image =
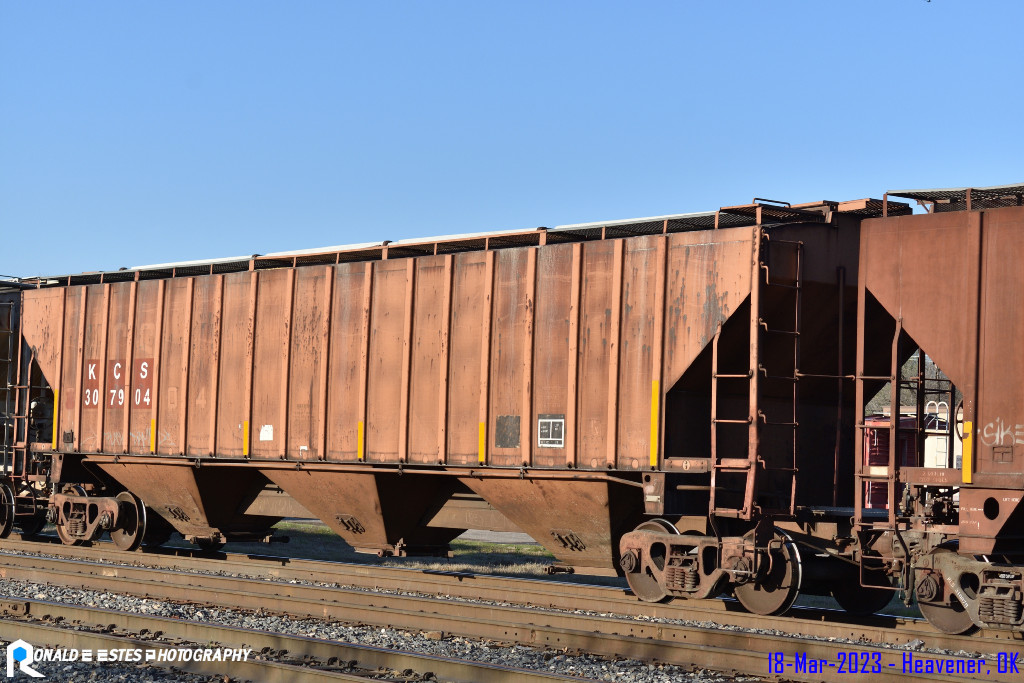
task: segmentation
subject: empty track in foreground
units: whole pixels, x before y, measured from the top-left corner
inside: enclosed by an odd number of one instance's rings
[[[759,675],[768,674],[768,657],[780,652],[792,663],[795,653],[835,663],[852,652],[879,664],[880,671],[857,673],[860,680],[890,680],[893,672],[901,672],[905,650],[862,644],[920,642],[918,647],[986,654],[1020,649],[1022,644],[1005,633],[953,636],[937,633],[921,620],[887,617],[857,619],[830,610],[797,610],[795,617],[763,617],[738,611],[733,603],[722,601],[678,601],[663,606],[641,603],[621,589],[530,579],[217,553],[214,557],[169,548],[156,553],[123,553],[110,546],[76,548],[7,539],[0,546],[5,551],[62,556],[4,553],[0,577],[59,586],[116,592],[176,602],[211,605],[419,631],[431,631],[545,648],[571,649],[611,657],[623,657]],[[783,676],[789,680],[846,679],[836,672],[805,674],[787,669]],[[911,680],[967,680],[970,675],[908,675]],[[915,652],[912,657],[948,661],[952,657]],[[979,679],[1000,680],[983,673]]]

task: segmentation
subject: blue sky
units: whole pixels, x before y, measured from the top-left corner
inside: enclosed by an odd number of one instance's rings
[[[793,202],[880,196],[886,189],[1022,183],[1020,2],[894,0],[870,2],[318,2],[0,2],[0,273],[24,277],[349,243],[707,210],[764,196]]]

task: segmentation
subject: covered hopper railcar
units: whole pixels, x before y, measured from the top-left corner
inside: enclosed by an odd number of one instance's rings
[[[957,632],[981,625],[1021,629],[1021,457],[1015,453],[1014,409],[1024,408],[1011,349],[1022,315],[1013,309],[1012,255],[1024,247],[1010,227],[1024,222],[1024,209],[996,208],[1021,192],[999,189],[906,194],[935,208],[931,215],[911,216],[908,204],[874,200],[791,205],[763,200],[706,213],[328,249],[11,282],[0,290],[0,408],[6,417],[0,533],[31,532],[52,521],[65,543],[87,543],[106,531],[124,549],[164,541],[172,529],[208,548],[232,539],[269,538],[273,524],[286,515],[320,518],[356,549],[385,554],[435,554],[466,528],[520,529],[554,553],[559,568],[623,573],[641,600],[710,596],[729,592],[754,613],[782,613],[803,590],[831,594],[851,611],[873,611],[904,586],[938,627]],[[950,281],[968,283],[948,296]]]

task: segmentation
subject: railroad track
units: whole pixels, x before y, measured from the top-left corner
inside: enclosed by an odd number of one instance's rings
[[[867,660],[876,657],[881,670],[859,674],[860,680],[891,680],[893,672],[902,672],[903,651],[803,637],[788,637],[712,627],[594,615],[592,602],[601,597],[601,607],[614,607],[627,598],[611,589],[504,578],[458,575],[279,559],[244,563],[242,574],[252,575],[260,565],[275,579],[329,581],[353,585],[368,582],[389,590],[410,590],[413,573],[422,577],[413,594],[376,593],[358,589],[268,581],[264,579],[189,573],[163,568],[117,565],[77,559],[56,559],[27,555],[5,555],[0,577],[109,592],[115,583],[117,592],[167,600],[254,610],[263,609],[295,616],[414,630],[440,630],[457,635],[549,648],[569,648],[614,657],[625,657],[765,675],[771,653],[781,653],[791,663],[798,652],[810,659],[836,662],[853,652]],[[926,641],[927,646],[988,652],[1020,646],[998,638],[977,637]],[[473,597],[481,596],[481,588],[504,591],[503,604],[445,600],[425,595],[427,586],[444,587],[436,592],[452,595],[460,585]],[[788,630],[801,633],[814,627],[826,629],[826,638],[847,637],[836,625],[805,618],[785,620]],[[203,571],[233,572],[235,559],[192,558],[185,562],[197,570],[200,560],[210,563]],[[878,625],[850,634],[855,638],[894,643],[893,632]],[[894,619],[900,638],[929,636],[919,623]],[[735,617],[748,620],[750,615],[702,605],[718,624]],[[509,605],[511,587],[533,593],[532,606]],[[644,605],[662,617],[677,618],[681,607],[670,605]],[[784,671],[787,680],[824,680],[830,674]],[[967,676],[905,674],[912,680],[964,680]],[[128,555],[133,562],[167,561],[184,559],[135,553]],[[558,600],[575,600],[575,606],[541,610],[537,605]],[[754,616],[755,628],[766,629],[773,620]],[[912,657],[949,661],[950,657],[913,653]],[[583,603],[589,611],[583,614],[566,611],[580,608]],[[1000,678],[982,674],[976,677],[992,681]],[[566,594],[566,586],[574,590],[574,598]],[[692,608],[685,618],[695,619]]]
[[[175,649],[186,643],[202,647],[215,642],[219,647],[244,648],[252,650],[252,656],[243,661],[231,661],[230,668],[233,677],[268,683],[318,683],[322,681],[351,681],[365,683],[368,677],[385,677],[409,681],[428,680],[450,683],[472,683],[485,680],[497,683],[544,683],[578,680],[560,675],[448,658],[214,624],[208,622],[137,614],[128,612],[45,601],[0,598],[0,637],[9,640],[21,638],[58,647],[100,649],[133,648],[144,650]],[[227,666],[224,662],[174,661],[173,666],[193,673],[222,674]]]
[[[210,554],[187,548],[163,548],[155,552],[124,552],[104,543],[101,560],[96,549],[9,539],[0,543],[0,550],[40,553],[93,562],[105,561],[181,571],[218,572],[284,581],[300,581],[385,591],[399,591],[548,609],[589,612],[622,616],[702,622],[711,621],[725,626],[799,633],[812,637],[834,638],[900,645],[920,641],[928,648],[973,652],[1006,646],[1013,641],[1024,648],[1024,635],[998,630],[965,636],[950,635],[938,631],[921,618],[878,615],[860,618],[838,610],[798,607],[782,618],[749,614],[732,600],[679,600],[666,604],[640,602],[627,591],[619,588],[547,580],[472,573],[400,568],[367,564],[343,563],[230,553]]]

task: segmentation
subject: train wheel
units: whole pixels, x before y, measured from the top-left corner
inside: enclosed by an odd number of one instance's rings
[[[889,584],[885,575],[877,571],[867,571],[865,577],[870,586],[860,586],[860,569],[854,565],[844,565],[844,569],[837,573],[830,590],[833,597],[846,612],[858,616],[865,616],[876,613],[889,604],[895,594],[893,590],[886,588]]]
[[[30,515],[22,514],[15,524],[23,537],[30,537],[38,535],[45,527],[47,523],[45,511],[41,511]],[[31,486],[25,485],[18,492],[15,499],[16,508],[27,509],[34,511],[38,509],[37,493]]]
[[[163,545],[170,539],[175,529],[158,514],[151,510],[147,510],[147,526],[142,544],[147,547],[155,548]]]
[[[781,548],[771,552],[769,570],[757,579],[734,587],[734,596],[749,612],[762,615],[780,615],[789,610],[799,594],[802,578],[802,562],[796,545],[785,533],[777,532],[777,536],[783,541]]]
[[[23,537],[34,537],[41,533],[47,523],[45,514],[40,515],[35,515],[29,518],[19,521],[17,525]]]
[[[81,546],[86,544],[87,539],[76,537],[69,534],[63,525],[58,524],[56,527],[57,534],[63,544],[71,546]]]
[[[113,543],[120,549],[126,551],[133,551],[141,545],[145,536],[147,524],[147,517],[146,508],[143,502],[128,491],[123,491],[117,494],[116,499],[119,503],[120,510],[119,515],[121,521],[119,528],[110,532],[110,537]]]
[[[940,579],[934,574],[923,574],[918,580],[915,586],[915,591],[919,609],[927,621],[938,630],[948,634],[958,635],[970,632],[977,628],[964,606],[955,595],[950,595],[947,600],[935,600],[934,597],[942,595],[944,587],[940,585]],[[940,546],[932,550],[930,554],[935,554],[955,552],[953,548]]]
[[[951,598],[950,603],[918,602],[918,606],[922,614],[928,622],[938,630],[948,634],[956,635],[968,633],[976,629],[975,625],[959,600],[955,596]]]
[[[666,602],[672,598],[668,592],[649,570],[643,567],[642,563],[631,571],[626,571],[625,575],[629,586],[633,593],[641,600],[647,602]],[[655,519],[641,523],[634,531],[648,531],[675,535],[679,534],[678,530],[668,521],[661,519]],[[668,552],[662,544],[654,544],[650,551],[650,563],[660,570],[664,570]],[[663,552],[656,550],[660,546]]]
[[[8,538],[12,532],[15,515],[14,506],[14,496],[9,485],[5,483],[0,483],[0,538]]]

